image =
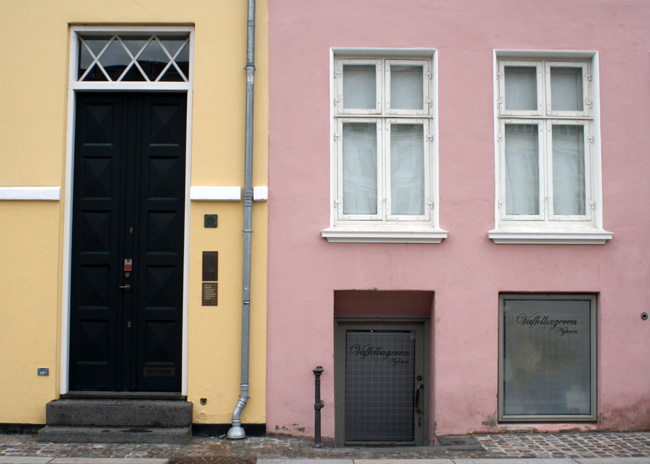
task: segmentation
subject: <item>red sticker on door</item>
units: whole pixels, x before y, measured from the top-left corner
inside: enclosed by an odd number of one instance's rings
[[[125,259],[124,262],[124,271],[132,271],[132,259]]]

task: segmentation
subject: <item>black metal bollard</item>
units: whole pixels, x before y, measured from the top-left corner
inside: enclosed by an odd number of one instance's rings
[[[320,410],[324,407],[324,403],[320,398],[320,377],[323,371],[322,366],[317,366],[313,371],[315,378],[315,402],[314,406],[315,412],[315,429],[314,448],[318,448],[322,447],[321,438],[321,414]]]

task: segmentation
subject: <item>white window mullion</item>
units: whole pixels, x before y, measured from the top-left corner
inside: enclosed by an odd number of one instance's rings
[[[544,221],[548,221],[553,212],[553,178],[552,145],[551,141],[552,133],[552,124],[548,121],[543,121],[541,130],[542,136],[540,139],[540,196],[541,200],[540,213]]]
[[[378,124],[378,185],[379,212],[381,210],[381,219],[383,224],[387,222],[390,209],[390,186],[387,178],[391,168],[388,164],[390,161],[390,142],[389,137],[390,131],[386,120],[382,118]]]

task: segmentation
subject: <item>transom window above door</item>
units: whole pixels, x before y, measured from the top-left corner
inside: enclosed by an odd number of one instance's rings
[[[71,26],[69,74],[69,87],[74,90],[91,91],[101,90],[114,91],[188,91],[192,89],[193,73],[193,63],[194,29],[190,26],[145,26],[141,27],[113,26]]]
[[[189,33],[174,35],[149,34],[139,35],[127,33],[123,34],[91,35],[79,35],[79,51],[77,73],[78,81],[94,82],[98,81],[119,82],[156,82],[160,81],[179,82],[188,82],[190,56]]]
[[[334,61],[333,80],[332,200],[331,227],[321,232],[330,241],[420,242],[439,243],[447,234],[437,227],[437,143],[435,117],[436,107],[434,99],[435,80],[433,56],[395,53],[384,56],[373,51],[364,56],[336,56]]]

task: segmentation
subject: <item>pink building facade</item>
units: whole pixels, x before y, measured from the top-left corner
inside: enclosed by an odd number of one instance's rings
[[[322,433],[340,445],[362,443],[431,443],[434,436],[519,429],[641,430],[650,428],[650,256],[650,165],[648,133],[650,126],[650,6],[645,0],[573,0],[534,2],[451,0],[376,0],[312,2],[273,0],[270,5],[270,71],[267,433],[314,434],[314,368],[322,365]]]

